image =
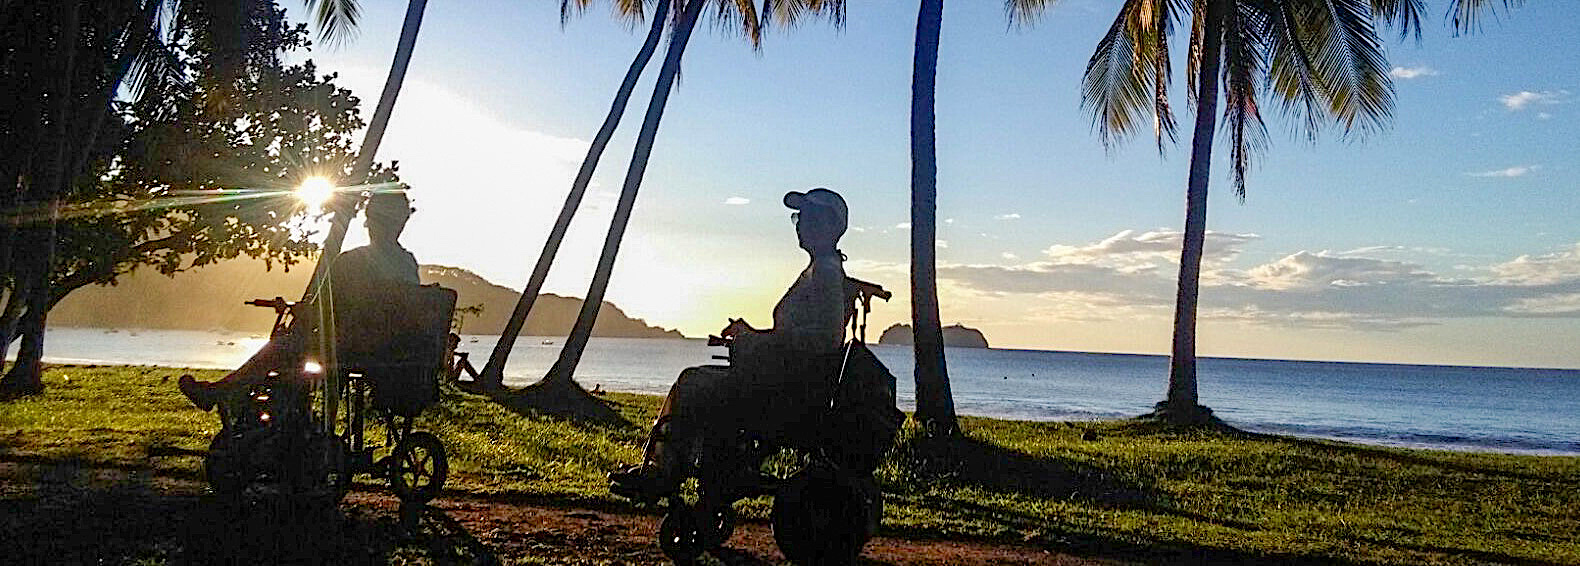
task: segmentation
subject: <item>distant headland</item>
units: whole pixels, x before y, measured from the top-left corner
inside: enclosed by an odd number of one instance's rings
[[[242,259],[221,262],[169,278],[146,270],[122,277],[114,286],[92,286],[72,293],[50,312],[49,324],[64,327],[130,328],[267,332],[274,318],[271,310],[243,305],[244,300],[300,294],[313,267],[299,264],[287,271],[278,265],[267,271],[262,261]],[[482,305],[483,313],[465,318],[460,332],[468,334],[500,334],[521,292],[490,282],[463,268],[422,264],[419,277],[424,284],[436,283],[458,291],[457,307]],[[542,293],[534,305],[522,334],[554,336],[568,333],[581,307],[582,299]],[[593,336],[639,338],[685,338],[678,331],[654,326],[626,314],[607,300],[602,306],[593,331]]]
[[[960,324],[942,327],[944,344],[949,347],[990,348],[989,344],[982,332],[976,329],[967,327]],[[902,345],[908,345],[913,343],[913,334],[911,328],[908,324],[894,324],[882,332],[879,339],[879,344]]]

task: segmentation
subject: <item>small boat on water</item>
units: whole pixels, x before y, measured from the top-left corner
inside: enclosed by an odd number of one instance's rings
[[[542,346],[543,345],[551,345],[555,342],[546,339],[541,341]]]

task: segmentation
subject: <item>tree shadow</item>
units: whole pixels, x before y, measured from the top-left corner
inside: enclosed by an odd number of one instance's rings
[[[479,392],[496,403],[515,413],[526,416],[548,416],[585,424],[618,427],[633,426],[622,415],[604,400],[585,390],[572,380],[545,380],[519,388],[491,390]]]
[[[1510,479],[1550,482],[1555,481],[1550,477],[1523,473],[1442,460],[1400,450],[1319,439],[1311,439],[1235,430],[1235,434],[1247,438],[1282,443],[1324,455],[1340,455],[1363,458],[1385,460],[1404,465],[1434,468],[1468,474]]]
[[[466,529],[436,509],[417,509],[412,520],[357,508],[346,511],[321,501],[314,503],[268,499],[225,501],[212,496],[172,493],[159,483],[173,481],[165,476],[87,466],[68,458],[48,464],[23,464],[30,469],[19,480],[31,479],[31,491],[21,494],[9,493],[0,499],[0,528],[8,535],[0,539],[0,556],[13,563],[190,564],[318,563],[360,564],[387,563],[393,559],[420,556],[435,564],[498,564],[497,556]]]

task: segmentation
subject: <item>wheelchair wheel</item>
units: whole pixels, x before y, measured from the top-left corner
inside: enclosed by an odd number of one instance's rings
[[[681,506],[673,508],[666,514],[659,527],[658,540],[661,551],[676,564],[690,564],[708,548],[695,513],[689,507]]]
[[[221,430],[211,441],[204,463],[205,478],[211,489],[218,495],[227,497],[238,496],[246,486],[246,480],[242,456],[236,453],[235,441],[229,431]]]
[[[407,434],[398,442],[391,457],[389,472],[392,488],[404,504],[422,504],[431,500],[440,493],[448,471],[447,457],[442,442],[431,433],[420,431]]]
[[[790,478],[776,496],[772,512],[772,521],[775,540],[782,553],[795,564],[854,564],[867,540],[875,533],[882,512],[881,494],[871,476],[841,476],[828,469],[804,469]]]
[[[723,546],[732,536],[735,528],[736,514],[732,506],[723,506],[713,512],[702,517],[705,521],[704,543],[707,549],[713,549]]]

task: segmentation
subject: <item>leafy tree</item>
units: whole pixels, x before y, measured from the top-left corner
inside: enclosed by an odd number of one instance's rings
[[[210,80],[199,71],[214,66],[215,51],[185,37],[189,32],[179,26],[163,37],[173,48],[164,54],[165,71],[183,79],[159,83],[158,95],[114,103],[83,168],[53,210],[35,205],[15,208],[8,217],[21,225],[57,216],[54,261],[39,307],[20,305],[14,288],[0,324],[8,325],[19,319],[42,320],[47,311],[71,292],[90,284],[112,284],[119,276],[147,266],[167,275],[243,254],[290,266],[316,248],[307,239],[306,211],[290,192],[307,175],[339,175],[355,153],[350,136],[363,126],[356,98],[318,73],[311,62],[284,66],[278,54],[308,48],[306,26],[286,24],[284,12],[272,6],[252,23],[251,44],[256,50],[227,84]],[[37,390],[41,384],[27,384],[23,359],[12,370],[17,391]],[[379,171],[378,180],[393,180],[393,168]]]

